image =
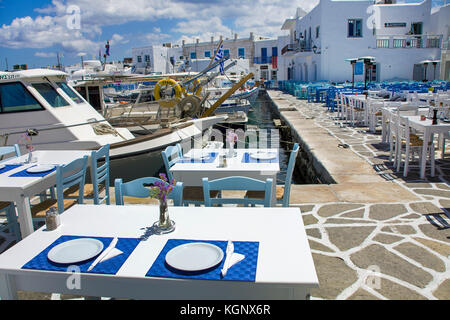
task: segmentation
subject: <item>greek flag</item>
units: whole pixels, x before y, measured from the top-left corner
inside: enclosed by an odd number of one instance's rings
[[[221,45],[214,59],[216,61],[220,61],[223,57],[224,54],[223,45]],[[223,60],[220,64],[220,73],[223,74],[224,74],[224,64]]]

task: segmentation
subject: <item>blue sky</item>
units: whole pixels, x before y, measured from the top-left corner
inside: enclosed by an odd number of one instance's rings
[[[111,55],[108,59],[121,60],[125,57],[131,57],[131,48],[165,42],[180,43],[184,39],[191,43],[196,37],[203,41],[209,41],[212,35],[217,38],[221,35],[232,38],[235,32],[240,37],[248,37],[251,31],[258,35],[273,37],[282,34],[281,25],[284,20],[294,15],[296,7],[301,7],[309,12],[320,0],[163,0],[0,0],[0,71],[6,68],[5,57],[11,70],[13,64],[27,64],[31,68],[57,64],[57,52],[61,53],[63,64],[67,65],[79,62],[78,52],[88,53],[85,59],[97,57],[100,48],[104,54],[104,46],[107,40],[111,40]],[[443,0],[433,0],[433,6],[442,5]],[[420,2],[420,0],[406,0],[406,2]]]

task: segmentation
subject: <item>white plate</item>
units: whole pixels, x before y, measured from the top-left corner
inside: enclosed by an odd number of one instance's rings
[[[251,157],[255,159],[266,160],[275,159],[277,155],[275,152],[269,152],[260,151],[256,152],[250,153],[250,157]]]
[[[175,269],[183,271],[200,271],[209,269],[219,264],[222,260],[224,256],[223,250],[215,245],[207,243],[197,243],[189,243],[178,246],[170,250],[166,255],[165,260],[168,265]]]
[[[0,164],[0,170],[5,168],[6,165],[2,164]]]
[[[55,168],[55,165],[38,165],[27,169],[26,171],[29,173],[40,173],[49,171]]]
[[[210,157],[211,151],[203,150],[202,151],[198,151],[192,152],[188,155],[185,155],[186,158],[197,160],[202,160]]]
[[[64,242],[52,248],[48,253],[48,259],[53,262],[61,264],[69,264],[81,262],[88,260],[98,255],[102,251],[104,246],[102,242],[96,239],[88,238],[81,238]]]

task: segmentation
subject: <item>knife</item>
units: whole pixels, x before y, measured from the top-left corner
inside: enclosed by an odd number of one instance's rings
[[[118,237],[114,237],[110,244],[96,259],[90,266],[87,270],[88,271],[92,270],[97,264],[103,260],[116,245],[118,241]]]
[[[229,265],[231,257],[234,251],[234,246],[233,242],[229,240],[227,244],[225,261],[222,269],[221,272],[222,277],[225,277],[229,268]]]

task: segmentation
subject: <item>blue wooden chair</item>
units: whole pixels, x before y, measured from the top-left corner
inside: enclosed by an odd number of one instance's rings
[[[115,179],[115,197],[116,205],[124,205],[124,196],[140,198],[150,198],[149,189],[145,188],[153,184],[157,181],[162,181],[161,179],[152,177],[144,177],[125,183],[124,184],[122,179]],[[181,206],[183,203],[182,195],[183,197],[183,183],[178,181],[170,194],[169,193],[169,198],[173,200],[175,206]],[[154,203],[156,204],[159,201],[155,199]]]
[[[204,202],[206,207],[210,207],[215,204],[242,204],[246,206],[259,204],[265,207],[271,207],[272,197],[272,185],[273,181],[270,178],[263,181],[247,177],[236,176],[228,177],[209,181],[207,177],[202,179],[203,185],[203,193],[205,196]],[[245,190],[260,191],[264,193],[264,198],[253,198],[249,197],[239,198],[210,198],[210,192],[215,190],[217,191],[230,190]]]
[[[92,184],[85,184],[84,189],[84,199],[88,199],[93,200],[94,204],[98,205],[104,202],[108,205],[110,204],[110,175],[109,171],[110,165],[109,152],[110,148],[109,143],[96,151],[92,151],[91,156],[91,160],[90,171]],[[73,187],[65,191],[65,199],[76,199],[79,195],[79,191],[78,186],[73,186]],[[105,195],[102,199],[99,194],[105,191]],[[103,164],[99,166],[99,161],[103,161]]]
[[[169,146],[162,152],[162,156],[169,181],[173,178],[173,176],[170,169],[179,159],[183,157],[182,149],[180,144],[176,144],[175,146]],[[199,206],[204,203],[203,188],[200,186],[185,186],[183,189],[183,204],[186,205],[193,204]],[[216,197],[220,194],[218,191],[214,191],[209,195],[212,197]]]
[[[0,163],[9,160],[13,157],[17,157],[21,156],[20,148],[19,148],[18,144],[16,144],[12,146],[6,146],[0,147]],[[5,158],[6,155],[12,155],[14,156],[9,156]]]
[[[66,165],[58,166],[56,172],[56,187],[57,199],[48,199],[32,207],[31,209],[33,220],[37,222],[45,220],[46,211],[55,206],[60,214],[75,204],[83,204],[84,196],[84,192],[85,178],[88,160],[88,156],[84,156],[83,158],[77,159]],[[64,199],[64,191],[75,185],[77,185],[80,191],[77,200],[69,199]]]
[[[290,193],[292,178],[293,173],[295,166],[297,156],[299,151],[299,147],[298,143],[295,143],[289,159],[288,166],[286,173],[286,178],[284,186],[276,186],[276,204],[280,204],[284,207],[289,207]],[[263,193],[259,191],[248,191],[246,196],[250,198],[261,198],[265,197]]]
[[[6,223],[0,226],[0,233],[6,230],[15,236],[17,241],[20,241],[21,238],[19,225],[18,225],[16,212],[14,203],[9,202],[0,202],[0,217],[6,219]],[[19,147],[16,143],[15,145],[11,146],[6,146],[0,147],[0,163],[9,160],[13,157],[18,157],[21,155]]]

